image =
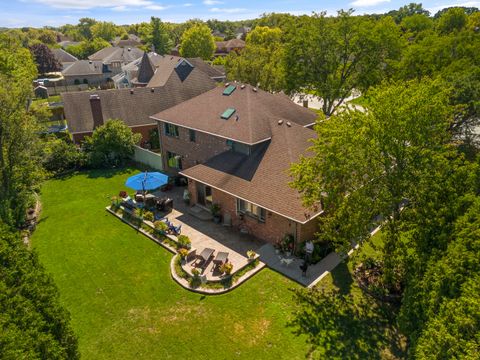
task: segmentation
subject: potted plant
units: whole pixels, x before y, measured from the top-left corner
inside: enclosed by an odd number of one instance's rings
[[[188,251],[186,248],[182,248],[178,250],[178,252],[181,257],[182,264],[185,264],[186,260],[187,257],[189,252]]]
[[[191,194],[188,190],[189,189],[185,189],[183,193],[183,198],[184,202],[188,205],[190,204]]]
[[[230,275],[233,269],[233,264],[228,262],[226,262],[220,266],[220,270],[221,272],[227,274],[225,275]]]
[[[188,236],[184,235],[179,235],[177,239],[178,243],[178,246],[181,248],[190,249],[191,247],[191,241]]]
[[[192,271],[191,271],[194,278],[198,278],[200,275],[200,270],[196,268],[193,268]]]
[[[212,204],[210,209],[212,216],[213,214],[213,219],[215,223],[220,223],[221,219],[221,213],[220,215],[221,210],[221,206],[217,203],[213,203],[215,204]]]
[[[115,211],[120,205],[120,203],[118,197],[114,196],[112,197],[111,198],[111,206],[110,208]],[[34,210],[33,211],[34,213]]]
[[[282,242],[282,250],[285,252],[286,256],[291,256],[292,250],[293,250],[294,238],[292,234],[286,234],[283,239]]]
[[[249,260],[254,260],[256,256],[257,255],[255,251],[251,250],[248,250],[247,252],[247,256]]]

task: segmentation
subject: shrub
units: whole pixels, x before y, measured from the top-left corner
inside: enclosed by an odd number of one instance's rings
[[[120,166],[134,154],[134,147],[139,141],[142,135],[133,133],[131,129],[122,121],[117,119],[108,121],[103,125],[97,128],[93,133],[91,137],[85,137],[84,149],[88,156],[88,162],[90,166],[95,168],[102,167],[113,167]]]
[[[215,216],[219,215],[221,210],[221,208],[219,204],[215,203],[211,205],[210,210],[212,215]]]
[[[253,259],[256,255],[256,252],[252,250],[248,250],[247,252],[247,256],[249,259]]]
[[[168,225],[164,222],[160,220],[156,221],[154,223],[155,230],[160,233],[165,233],[168,229]]]
[[[69,170],[74,170],[83,166],[85,162],[85,156],[73,143],[53,137],[47,139],[44,149],[43,165],[46,170],[54,174],[59,174]]]
[[[185,248],[191,245],[191,241],[188,237],[188,236],[183,235],[179,235],[178,238],[178,243],[179,247]]]
[[[150,211],[145,211],[143,214],[143,219],[149,221],[153,222],[154,218],[154,214]]]
[[[143,218],[143,209],[137,208],[135,208],[133,212],[134,215],[138,218]]]

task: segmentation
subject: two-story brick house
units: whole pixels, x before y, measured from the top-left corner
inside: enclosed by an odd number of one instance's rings
[[[166,170],[176,172],[188,178],[188,185],[192,205],[208,208],[213,204],[220,205],[222,215],[231,220],[234,226],[243,227],[259,238],[275,243],[288,234],[292,234],[297,242],[312,238],[318,229],[316,218],[322,211],[313,212],[303,206],[299,193],[288,185],[290,181],[289,168],[310,146],[309,140],[317,135],[311,128],[316,120],[316,113],[295,104],[284,94],[271,94],[247,85],[233,84],[226,87],[218,87],[164,111],[152,116],[158,123],[162,153]]]

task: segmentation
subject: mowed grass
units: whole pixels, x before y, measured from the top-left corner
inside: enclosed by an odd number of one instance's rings
[[[33,247],[38,251],[40,259],[59,287],[62,303],[71,312],[72,325],[79,339],[80,352],[84,359],[303,359],[307,352],[306,337],[294,335],[288,324],[295,309],[291,288],[298,287],[295,283],[272,271],[265,269],[232,292],[217,296],[202,296],[183,289],[172,280],[169,270],[171,254],[105,211],[111,197],[123,189],[126,178],[135,173],[135,169],[112,171],[92,171],[46,182],[43,187],[41,197],[43,208],[40,222],[32,238]]]

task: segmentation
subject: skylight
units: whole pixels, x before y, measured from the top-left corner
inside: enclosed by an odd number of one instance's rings
[[[221,116],[222,119],[227,120],[234,114],[236,110],[233,108],[229,108],[225,110]]]
[[[229,96],[230,95],[235,91],[236,87],[235,85],[229,85],[228,88],[227,86],[223,92],[223,95]]]

